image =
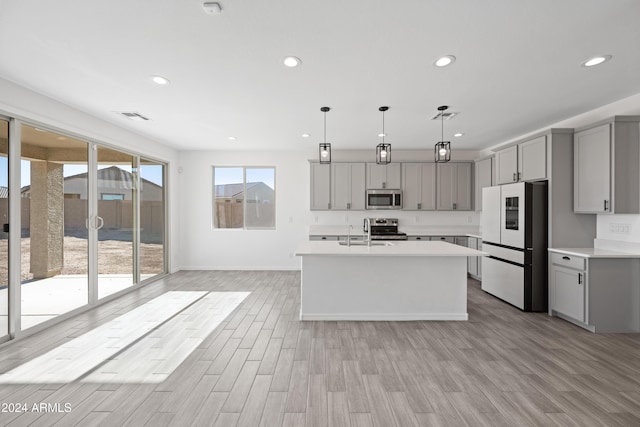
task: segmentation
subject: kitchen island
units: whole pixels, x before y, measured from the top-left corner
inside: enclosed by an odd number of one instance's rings
[[[483,256],[487,253],[440,241],[426,241],[374,242],[375,246],[359,245],[346,246],[334,241],[308,241],[301,244],[295,254],[302,258],[301,303],[300,320],[355,320],[368,321],[377,320],[386,321],[409,320],[468,320],[467,307],[467,256]]]

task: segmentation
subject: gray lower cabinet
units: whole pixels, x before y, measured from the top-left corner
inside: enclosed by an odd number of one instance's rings
[[[338,241],[340,236],[336,235],[310,235],[308,240],[315,241]]]
[[[478,280],[481,280],[481,257],[468,257],[468,274],[472,277]],[[475,237],[468,237],[468,247],[475,250],[482,250],[482,239]]]
[[[640,258],[611,258],[583,257],[551,252],[550,257],[550,267],[549,300],[550,314],[560,317],[593,332],[640,332]]]

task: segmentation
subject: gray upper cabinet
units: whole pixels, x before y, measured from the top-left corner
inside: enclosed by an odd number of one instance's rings
[[[542,180],[547,178],[546,165],[546,136],[541,136],[534,139],[528,140],[496,152],[495,160],[497,171],[496,175],[497,179],[497,184],[504,184],[522,181]]]
[[[475,162],[475,211],[482,211],[482,188],[493,186],[493,167],[494,157],[483,159]]]
[[[577,131],[574,136],[574,211],[578,213],[601,213],[634,214],[640,213],[640,169],[638,163],[640,152],[640,116],[618,116],[605,123]]]
[[[402,163],[402,170],[403,210],[435,210],[436,206],[435,188],[436,178],[436,170],[435,163]]]
[[[365,210],[365,163],[331,163],[331,209],[340,210]]]
[[[517,146],[513,146],[496,152],[495,157],[497,172],[496,171],[497,184],[502,184],[511,183],[517,181],[517,175],[518,157]]]
[[[311,175],[310,181],[311,186],[310,193],[310,210],[327,210],[331,208],[330,202],[331,200],[331,164],[310,163]]]
[[[451,162],[447,163],[437,163],[437,210],[472,210],[472,170],[471,163],[456,163]]]
[[[401,189],[401,167],[400,163],[390,163],[385,165],[381,165],[374,163],[367,163],[366,180],[367,178],[367,189]]]

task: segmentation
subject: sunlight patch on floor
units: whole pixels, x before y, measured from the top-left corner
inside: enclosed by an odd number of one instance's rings
[[[249,294],[249,292],[211,292],[206,296],[120,354],[99,367],[87,377],[83,378],[81,382],[110,383],[159,383],[165,380],[202,342],[212,332],[222,323]]]
[[[67,383],[74,381],[91,371],[147,334],[207,294],[207,291],[173,291],[164,294],[54,349],[0,376],[0,384]]]

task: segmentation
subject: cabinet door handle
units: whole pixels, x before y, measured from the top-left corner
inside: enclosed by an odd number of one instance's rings
[[[513,179],[512,179],[515,183],[516,179],[516,174],[514,171],[513,175]]]
[[[562,259],[565,260],[570,260],[570,257],[566,256],[563,256]]]
[[[351,203],[347,203],[347,209],[350,210],[351,208]]]
[[[608,209],[608,200],[604,200],[604,211],[607,211]]]
[[[322,239],[320,240],[325,240],[328,238],[324,236],[320,238]]]
[[[578,284],[582,284],[583,282],[582,277],[582,273],[578,273]]]
[[[385,189],[386,189],[386,182],[382,182],[382,188]]]
[[[453,203],[453,209],[456,210],[457,208],[457,203]]]
[[[417,205],[417,209],[420,210],[421,210],[421,203],[418,203]]]
[[[517,176],[518,182],[521,178],[521,173],[519,172],[518,171]]]
[[[416,237],[416,240],[421,240],[421,237]]]

